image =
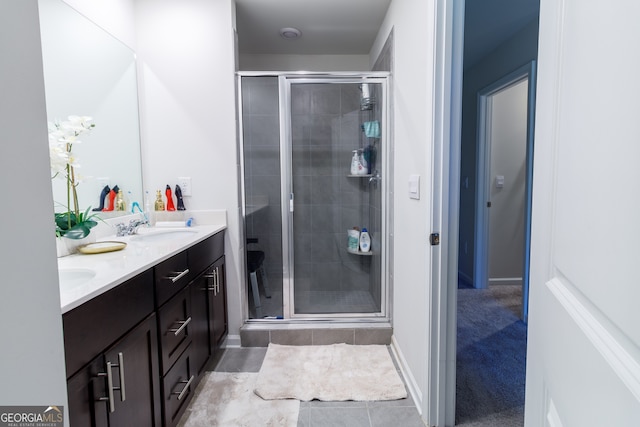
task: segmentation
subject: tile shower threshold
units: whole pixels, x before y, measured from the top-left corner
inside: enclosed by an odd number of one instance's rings
[[[259,321],[246,323],[240,328],[241,347],[266,347],[271,343],[286,345],[325,345],[343,343],[358,345],[368,345],[375,344],[390,345],[393,331],[391,324],[387,321],[347,322],[328,321],[316,322],[284,322],[280,319],[280,323]]]

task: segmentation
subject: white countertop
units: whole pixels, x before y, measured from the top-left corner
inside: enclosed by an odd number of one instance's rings
[[[97,241],[119,241],[126,242],[127,246],[123,249],[118,251],[99,254],[77,254],[64,257],[58,259],[58,268],[60,272],[71,271],[87,271],[96,272],[94,277],[80,283],[72,283],[60,282],[60,293],[62,313],[66,313],[87,301],[113,288],[127,280],[147,270],[160,262],[227,228],[225,223],[209,225],[199,225],[187,228],[181,228],[181,230],[190,230],[195,232],[170,239],[155,241],[138,240],[133,236],[118,237],[106,236]],[[140,233],[167,232],[167,228],[140,230]]]

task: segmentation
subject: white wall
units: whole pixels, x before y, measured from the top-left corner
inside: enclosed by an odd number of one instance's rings
[[[3,326],[0,372],[2,383],[0,390],[0,404],[5,405],[64,405],[67,410],[66,381],[62,333],[62,322],[57,275],[57,264],[53,223],[53,202],[51,190],[44,85],[37,4],[36,0],[24,1],[1,0],[0,5],[0,94],[0,126],[3,130],[3,154],[0,158],[0,172],[4,193],[4,207],[0,212],[0,232],[5,249],[0,260],[2,275],[0,290],[0,322]]]
[[[395,344],[400,351],[414,389],[417,406],[425,411],[428,399],[428,368],[429,350],[428,339],[430,302],[429,297],[431,270],[431,247],[428,242],[432,214],[431,209],[433,123],[433,99],[434,63],[435,0],[393,0],[370,55],[373,64],[376,60],[391,30],[394,32],[394,73],[392,77],[393,93],[394,184],[395,190],[393,196],[395,217],[393,223],[394,234],[391,238],[394,251],[392,309]],[[411,174],[420,174],[421,200],[408,199],[408,179]]]
[[[135,51],[136,49],[136,43],[134,15],[134,0],[62,0],[66,3],[107,31],[110,34]]]
[[[185,198],[185,208],[196,210],[227,209],[226,258],[227,268],[229,321],[229,335],[239,335],[239,329],[242,324],[240,278],[241,255],[238,185],[238,164],[236,138],[234,32],[233,28],[234,4],[232,0],[180,0],[138,0],[136,4],[137,43],[143,163],[143,179],[146,189],[152,193],[169,185],[173,188],[177,182],[177,177],[187,176],[192,178],[192,197]]]
[[[353,71],[369,71],[369,55],[296,55],[274,54],[239,54],[239,69],[243,71]]]

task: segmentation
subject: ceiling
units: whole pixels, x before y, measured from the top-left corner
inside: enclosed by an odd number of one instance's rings
[[[392,0],[236,0],[236,16],[240,54],[349,54],[368,55],[385,15]],[[522,28],[538,15],[539,0],[466,0],[465,25],[465,66],[474,63]],[[281,37],[278,30],[284,27],[296,27],[303,34],[298,40],[288,40]]]

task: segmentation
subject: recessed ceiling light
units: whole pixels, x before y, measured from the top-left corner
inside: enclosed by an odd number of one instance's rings
[[[301,37],[301,32],[297,28],[289,27],[284,27],[286,28],[281,28],[279,32],[281,37],[291,40],[296,39]]]

